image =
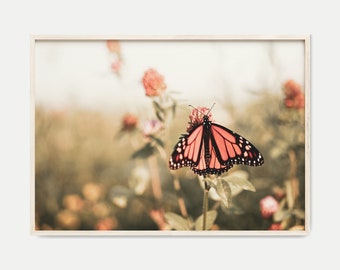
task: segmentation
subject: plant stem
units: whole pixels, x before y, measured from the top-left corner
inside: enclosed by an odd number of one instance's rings
[[[189,220],[189,216],[186,208],[185,203],[181,189],[180,183],[178,178],[175,174],[171,172],[172,176],[173,176],[173,180],[174,188],[176,192],[178,201],[179,208],[182,215],[184,217],[190,222]]]
[[[206,230],[206,221],[207,217],[208,203],[208,194],[210,187],[207,182],[208,181],[204,181],[204,188],[205,186],[204,190],[203,205],[203,221],[202,230]]]
[[[292,207],[293,207],[296,200],[299,195],[299,184],[296,177],[297,168],[297,164],[296,153],[292,150],[291,149],[288,153],[290,162],[290,167],[289,178],[291,182],[292,193],[293,203]]]
[[[156,200],[160,205],[162,198],[162,196],[161,183],[159,175],[157,160],[156,156],[155,155],[151,155],[148,159],[149,166],[151,177],[151,183],[154,196]]]

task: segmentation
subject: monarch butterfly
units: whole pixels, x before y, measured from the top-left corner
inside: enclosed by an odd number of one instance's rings
[[[236,164],[243,164],[251,166],[259,166],[263,164],[264,160],[262,155],[250,141],[231,130],[223,126],[212,122],[210,111],[214,105],[210,108],[195,108],[189,117],[191,121],[187,130],[188,134],[182,134],[171,155],[169,162],[170,169],[175,170],[185,166],[190,167],[196,174],[205,176],[208,174],[220,174],[227,171]]]

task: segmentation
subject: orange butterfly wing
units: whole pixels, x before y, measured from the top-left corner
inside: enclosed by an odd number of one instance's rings
[[[200,175],[215,174],[220,174],[230,169],[235,164],[243,164],[251,166],[257,166],[262,165],[264,161],[262,156],[255,146],[246,139],[234,132],[220,125],[209,122],[209,125],[205,124],[200,124],[188,134],[183,136],[175,146],[169,161],[169,167],[174,170],[186,166],[190,167],[194,172]]]
[[[211,135],[213,146],[216,150],[216,156],[220,163],[227,166],[229,165],[232,166],[235,164],[242,164],[250,166],[258,166],[263,165],[264,161],[263,157],[257,148],[245,138],[234,132],[220,125],[212,123],[211,126]]]
[[[175,146],[172,154],[169,161],[169,167],[173,170],[178,169],[185,166],[189,167],[196,173],[200,175],[213,174],[219,174],[227,170],[232,166],[228,166],[221,164],[216,155],[216,151],[214,147],[211,139],[209,139],[209,146],[205,146],[203,135],[204,135],[203,128],[203,124],[198,126],[189,134],[182,136],[178,142]],[[206,151],[209,151],[211,159],[207,160],[205,158]]]
[[[183,135],[175,146],[174,150],[170,158],[169,165],[170,169],[177,169],[186,166],[192,167],[198,165],[200,161],[201,154],[203,143],[203,125],[199,125],[189,134]]]

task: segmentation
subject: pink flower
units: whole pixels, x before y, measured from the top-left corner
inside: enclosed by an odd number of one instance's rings
[[[163,128],[163,126],[161,122],[157,120],[153,119],[153,120],[146,121],[143,125],[142,129],[143,135],[147,137],[155,134]]]
[[[106,44],[108,49],[110,52],[120,54],[121,49],[120,48],[120,42],[116,40],[107,40]]]
[[[293,80],[289,80],[283,85],[285,96],[285,106],[288,108],[302,109],[305,105],[305,101],[304,94],[302,91],[301,86]]]
[[[125,114],[122,120],[122,130],[125,131],[132,131],[136,128],[138,123],[138,119],[135,115],[128,113],[126,114]]]
[[[151,210],[149,214],[150,214],[150,216],[157,225],[160,231],[161,230],[169,230],[172,228],[165,222],[163,210],[159,209],[153,209],[155,210]]]
[[[269,195],[260,200],[260,209],[262,217],[266,218],[270,218],[278,209],[279,208],[279,204],[277,200],[272,196]]]
[[[267,229],[270,230],[282,230],[282,227],[280,223],[275,223],[271,224],[271,226]]]
[[[166,89],[166,85],[164,81],[164,77],[160,74],[154,69],[148,69],[144,74],[142,81],[143,85],[145,89],[145,94],[150,97],[159,96]]]
[[[120,70],[122,65],[122,61],[119,59],[115,60],[115,61],[111,63],[111,70],[116,73],[119,73]]]
[[[100,220],[96,223],[95,228],[97,230],[112,230],[117,229],[118,225],[117,219],[108,217]]]
[[[188,124],[187,128],[187,132],[189,132],[193,129],[198,125],[203,123],[203,116],[207,114],[208,112],[208,115],[207,115],[210,121],[213,121],[211,112],[208,111],[211,109],[204,107],[197,107],[199,108],[194,108],[189,116],[190,121]]]

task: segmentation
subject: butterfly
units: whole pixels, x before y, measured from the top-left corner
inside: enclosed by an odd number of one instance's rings
[[[194,108],[190,116],[189,128],[187,129],[188,133],[180,136],[178,143],[174,147],[173,151],[169,160],[169,168],[175,170],[185,166],[189,167],[196,174],[205,176],[209,174],[220,174],[227,171],[236,164],[242,164],[252,166],[261,166],[264,162],[263,156],[259,151],[249,140],[229,129],[212,121],[210,111],[214,105],[210,108]]]

